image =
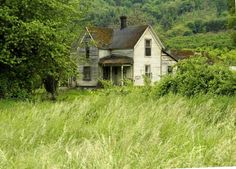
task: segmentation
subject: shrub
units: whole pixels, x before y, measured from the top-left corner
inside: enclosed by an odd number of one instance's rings
[[[12,79],[7,77],[6,75],[0,74],[0,98],[10,98],[25,99],[30,97],[30,93],[25,87],[26,84],[21,82],[16,79]]]
[[[212,20],[205,22],[205,26],[204,24],[206,32],[212,32],[225,31],[227,28],[227,20],[226,18],[223,18],[219,19]]]
[[[159,96],[165,95],[169,93],[177,93],[182,95],[191,97],[200,94],[206,94],[208,93],[218,95],[232,95],[236,94],[236,78],[235,74],[227,67],[218,64],[214,65],[209,65],[207,59],[202,57],[197,57],[182,61],[177,64],[177,70],[176,74],[165,77],[161,82],[156,85],[154,89],[154,93]]]

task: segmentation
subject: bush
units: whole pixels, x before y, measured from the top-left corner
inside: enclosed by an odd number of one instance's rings
[[[7,79],[2,75],[0,75],[0,98],[4,98],[6,94],[7,90]]]
[[[212,32],[225,31],[227,28],[227,18],[223,18],[219,19],[212,20],[205,22],[205,28],[206,32]]]
[[[188,22],[186,26],[195,34],[199,33],[210,32],[214,32],[225,31],[227,28],[228,23],[226,22],[228,22],[228,18],[222,18],[218,19],[210,20],[206,21],[202,20],[197,20],[189,22]]]
[[[180,26],[177,26],[172,29],[168,31],[167,32],[168,37],[184,36],[188,36],[193,35],[193,33],[191,29],[183,25],[178,25]]]
[[[0,98],[10,98],[25,99],[30,97],[30,92],[26,89],[23,87],[26,85],[17,80],[12,80],[8,78],[8,77],[4,75],[0,75]]]
[[[182,61],[177,64],[177,70],[176,74],[165,77],[162,81],[155,86],[154,91],[155,95],[161,96],[165,95],[169,93],[179,94],[191,97],[199,94],[203,94],[226,95],[236,95],[236,76],[229,68],[219,64],[215,65],[209,65],[207,59],[202,57],[196,57],[186,60]]]

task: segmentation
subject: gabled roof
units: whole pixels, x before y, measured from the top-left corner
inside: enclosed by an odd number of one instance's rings
[[[119,29],[103,28],[93,27],[87,28],[88,31],[97,44],[98,49],[99,48],[106,49],[130,49],[134,48],[134,47],[145,31],[149,26],[147,25],[143,25],[141,26],[136,26],[128,27],[123,29]]]
[[[112,42],[110,46],[110,49],[129,49],[134,48],[134,47],[145,31],[148,27],[148,25],[142,25],[144,26],[139,26],[129,27],[122,29],[114,30],[113,35]]]
[[[172,55],[166,51],[164,50],[162,50],[162,52],[171,58],[175,61],[178,62],[179,58],[177,56],[173,55]]]

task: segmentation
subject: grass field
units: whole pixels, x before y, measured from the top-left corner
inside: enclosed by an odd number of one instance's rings
[[[151,168],[199,167],[222,166],[236,166],[236,97],[224,97],[202,96],[192,98],[170,95],[157,99],[147,97],[141,90],[120,94],[116,92],[88,91],[75,91],[62,92],[57,102],[43,101],[23,101],[4,100],[0,101],[0,168],[5,169],[11,168],[20,169],[25,168],[32,169],[50,168],[48,169],[74,168],[121,169],[138,168],[142,169]]]

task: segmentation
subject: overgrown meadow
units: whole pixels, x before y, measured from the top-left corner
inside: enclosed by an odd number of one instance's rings
[[[48,168],[52,169],[67,168],[97,168],[101,169],[112,168],[141,168],[169,168],[192,167],[229,166],[236,166],[236,97],[204,95],[192,97],[186,97],[177,95],[169,94],[163,97],[153,97],[147,94],[148,87],[140,88],[124,87],[93,91],[83,91],[79,90],[61,91],[58,99],[55,103],[47,100],[42,101],[42,96],[36,98],[30,101],[24,101],[4,100],[0,101],[0,168],[6,169],[11,168]]]

